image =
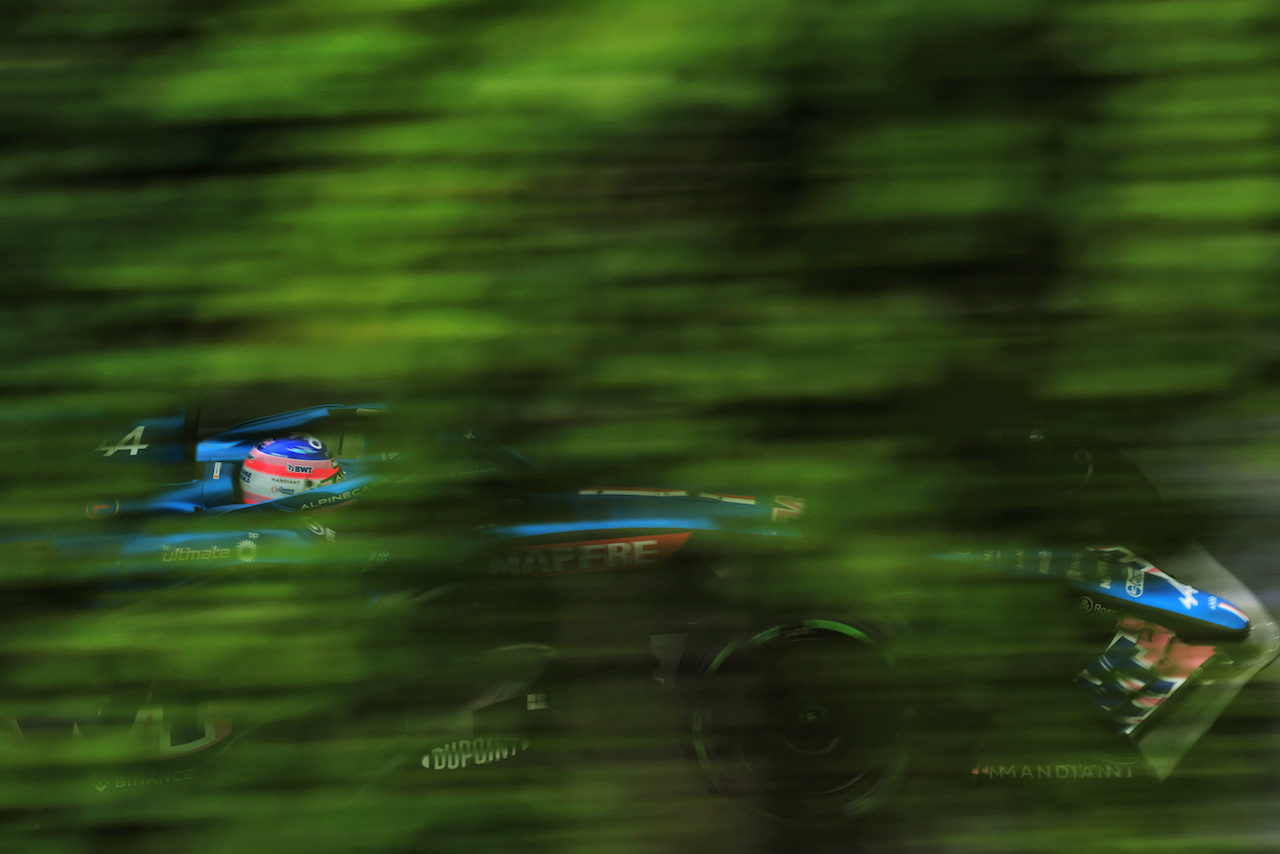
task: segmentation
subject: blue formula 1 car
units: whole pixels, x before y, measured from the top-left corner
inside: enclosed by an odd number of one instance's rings
[[[142,421],[94,449],[106,462],[177,464],[194,468],[195,478],[157,489],[143,500],[89,500],[80,525],[8,535],[10,554],[78,571],[71,607],[113,614],[166,592],[235,576],[238,569],[339,563],[357,578],[369,607],[431,615],[427,623],[456,637],[491,619],[500,600],[503,625],[475,649],[449,649],[467,660],[465,685],[396,685],[349,700],[352,709],[394,710],[406,723],[380,771],[436,785],[553,755],[580,727],[636,725],[687,759],[712,788],[778,820],[808,825],[842,824],[878,808],[898,789],[921,754],[919,733],[932,700],[899,674],[897,645],[912,632],[911,615],[880,601],[853,610],[760,595],[742,580],[806,559],[805,500],[796,497],[553,482],[520,455],[471,431],[441,437],[442,446],[457,451],[453,474],[475,482],[480,508],[456,534],[468,544],[457,573],[444,580],[391,571],[397,551],[375,535],[333,530],[320,514],[370,496],[405,477],[401,449],[381,438],[385,406],[317,406],[210,430],[188,416]],[[1137,746],[1133,764],[1106,764],[1099,774],[1167,776],[1243,685],[1280,650],[1280,632],[1253,595],[1203,553],[1159,568],[1120,545],[1104,544],[1073,549],[971,550],[926,556],[943,573],[958,562],[1039,581],[1068,591],[1075,611],[1115,625],[1100,657],[1060,676],[1076,701],[1112,723],[1122,743]],[[84,780],[100,793],[191,780],[204,760],[236,741],[241,722],[212,703],[185,702],[180,709],[146,696],[112,700],[87,717],[25,713],[8,719],[11,743],[124,731],[137,755],[105,751],[118,770],[89,770]],[[345,478],[259,504],[244,504],[237,491],[238,469],[258,441],[291,433],[314,435],[332,449]],[[1011,764],[979,755],[956,775],[1001,779]],[[8,610],[14,619],[38,618],[49,602],[15,595]],[[620,684],[637,719],[598,706],[595,697],[616,695]]]
[[[335,560],[334,530],[316,521],[318,513],[349,504],[379,484],[396,478],[392,470],[380,468],[396,455],[368,440],[361,426],[385,414],[385,407],[319,406],[247,422],[225,429],[201,429],[195,417],[185,415],[136,421],[120,438],[85,449],[107,464],[126,463],[140,471],[185,474],[134,499],[89,498],[81,516],[56,519],[36,529],[0,530],[0,553],[5,553],[8,571],[3,609],[11,640],[53,619],[79,613],[107,632],[130,632],[138,625],[137,611],[162,597],[213,582],[237,581],[262,567],[301,567]],[[23,691],[10,690],[8,715],[0,714],[0,729],[21,765],[31,751],[57,744],[58,737],[82,740],[87,750],[125,769],[138,762],[162,761],[163,770],[89,774],[98,793],[131,780],[171,782],[195,779],[194,759],[207,759],[234,737],[233,716],[198,694],[175,703],[144,674],[123,687],[112,674],[104,673],[93,688],[101,695],[81,710],[46,710],[23,699]],[[305,431],[321,434],[341,459],[345,477],[302,493],[258,504],[244,504],[238,484],[244,459],[261,439]],[[357,537],[352,549],[339,557],[358,571],[387,558],[381,547],[366,552]],[[194,671],[191,684],[208,683],[210,674]]]

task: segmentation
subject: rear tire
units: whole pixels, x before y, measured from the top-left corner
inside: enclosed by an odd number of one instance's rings
[[[715,791],[743,800],[745,805],[776,820],[807,826],[830,826],[848,823],[876,809],[891,795],[906,770],[909,757],[909,710],[895,698],[893,661],[884,648],[885,634],[862,622],[832,617],[785,617],[762,621],[711,644],[692,643],[683,673],[688,705],[689,746],[692,757]]]

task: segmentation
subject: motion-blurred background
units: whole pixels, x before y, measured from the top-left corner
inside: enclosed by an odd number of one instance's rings
[[[686,485],[810,496],[821,509],[820,553],[776,585],[837,606],[871,592],[908,598],[947,642],[915,656],[928,680],[941,670],[1015,682],[1024,664],[1077,652],[1015,591],[943,579],[919,558],[986,524],[1025,536],[1001,501],[1013,486],[945,450],[999,424],[1091,423],[1136,452],[1186,530],[1194,532],[1274,608],[1280,380],[1276,238],[1280,15],[1262,0],[946,0],[592,0],[118,0],[8,0],[0,14],[0,370],[4,516],[16,526],[43,524],[145,477],[88,463],[98,441],[118,441],[131,420],[199,404],[246,418],[313,403],[391,400],[405,416],[404,446],[429,459],[435,430],[476,425],[545,465],[628,486]],[[383,734],[377,721],[260,758],[253,770],[193,797],[93,791],[83,774],[49,783],[20,762],[0,793],[0,851],[564,851],[789,850],[795,837],[763,829],[702,789],[678,758],[629,767],[560,765],[443,793],[394,788],[353,796],[350,773]],[[345,605],[343,577],[317,568],[316,575],[163,607],[138,623],[65,616],[4,628],[1,704],[91,705],[102,680],[215,675],[233,701],[288,710],[340,709],[391,673],[431,665],[446,682],[458,665],[422,651],[447,633]],[[1263,674],[1188,762],[1194,789],[1158,787],[1030,801],[927,781],[875,828],[812,842],[833,850],[1274,850],[1274,698]],[[426,473],[380,506],[381,530],[413,541],[425,576],[456,553],[448,501],[459,483]],[[15,585],[60,568],[9,555],[4,571]]]

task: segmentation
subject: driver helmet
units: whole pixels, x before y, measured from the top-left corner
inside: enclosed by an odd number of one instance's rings
[[[324,444],[313,436],[302,434],[294,434],[285,438],[272,438],[259,442],[245,460],[240,473],[243,501],[248,504],[256,504],[302,493],[321,485],[342,480],[342,470]]]

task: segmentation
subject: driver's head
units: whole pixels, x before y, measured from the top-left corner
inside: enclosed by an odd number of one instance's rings
[[[305,492],[325,483],[334,482],[342,478],[342,471],[324,444],[314,437],[304,434],[294,434],[286,438],[264,440],[256,445],[244,462],[240,477],[244,503],[255,504]]]

